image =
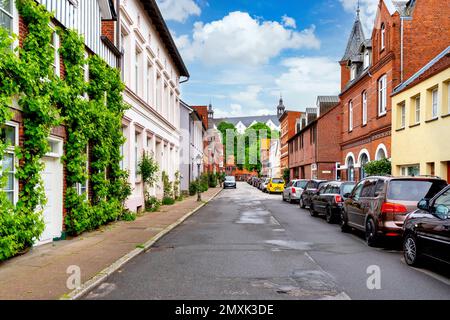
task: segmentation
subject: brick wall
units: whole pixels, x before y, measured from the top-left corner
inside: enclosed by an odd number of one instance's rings
[[[340,149],[341,135],[341,122],[342,118],[341,111],[341,107],[342,106],[338,105],[320,117],[317,122],[317,162],[329,162],[334,163],[340,161],[341,155]]]
[[[102,35],[106,36],[112,43],[115,43],[114,38],[115,40],[115,22],[113,21],[102,21]]]

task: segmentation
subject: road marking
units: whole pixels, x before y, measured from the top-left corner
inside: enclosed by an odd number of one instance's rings
[[[447,279],[447,278],[429,270],[425,269],[418,268],[412,267],[407,265],[403,257],[402,256],[401,261],[410,268],[414,270],[429,276],[436,280],[441,282],[447,285],[448,286],[450,286],[450,279]]]
[[[281,225],[277,220],[277,219],[272,216],[271,216],[270,220],[271,224],[281,226]]]

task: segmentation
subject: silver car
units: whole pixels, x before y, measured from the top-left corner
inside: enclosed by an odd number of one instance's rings
[[[309,180],[305,180],[295,179],[297,180],[293,180],[287,184],[282,194],[282,199],[283,201],[287,201],[290,203],[298,202],[300,199],[302,193]]]
[[[264,192],[267,192],[267,185],[269,184],[270,180],[270,178],[266,178],[261,181],[259,189]]]

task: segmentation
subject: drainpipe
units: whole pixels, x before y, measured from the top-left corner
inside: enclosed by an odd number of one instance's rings
[[[401,72],[400,79],[400,83],[403,83],[403,77],[404,59],[404,46],[403,48],[404,42],[404,19],[405,18],[401,17],[401,54],[400,52],[401,59],[400,74]]]

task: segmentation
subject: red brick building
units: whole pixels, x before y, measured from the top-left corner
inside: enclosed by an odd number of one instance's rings
[[[366,39],[359,18],[359,12],[353,26],[344,56],[341,61],[341,112],[343,117],[341,135],[341,161],[342,179],[347,180],[358,180],[365,176],[363,168],[364,164],[370,161],[391,157],[391,95],[395,87],[420,69],[432,58],[447,47],[450,34],[449,3],[444,1],[430,0],[400,2],[388,0],[380,0],[371,39]]]
[[[340,139],[340,133],[341,111],[340,106],[336,101],[338,100],[336,96],[332,103],[326,102],[318,102],[318,109],[307,109],[307,113],[305,119],[300,123],[298,132],[288,141],[290,178],[293,179],[317,179],[336,180],[339,174],[336,164],[339,160],[340,156],[340,149],[339,145]],[[319,117],[315,118],[318,112]]]
[[[283,173],[285,169],[289,168],[289,155],[288,142],[296,133],[296,127],[300,119],[304,113],[296,111],[286,111],[283,103],[283,99],[280,99],[280,103],[278,107],[278,114],[280,122],[280,137],[281,147],[280,145],[281,153],[281,157],[280,161],[281,173]]]

